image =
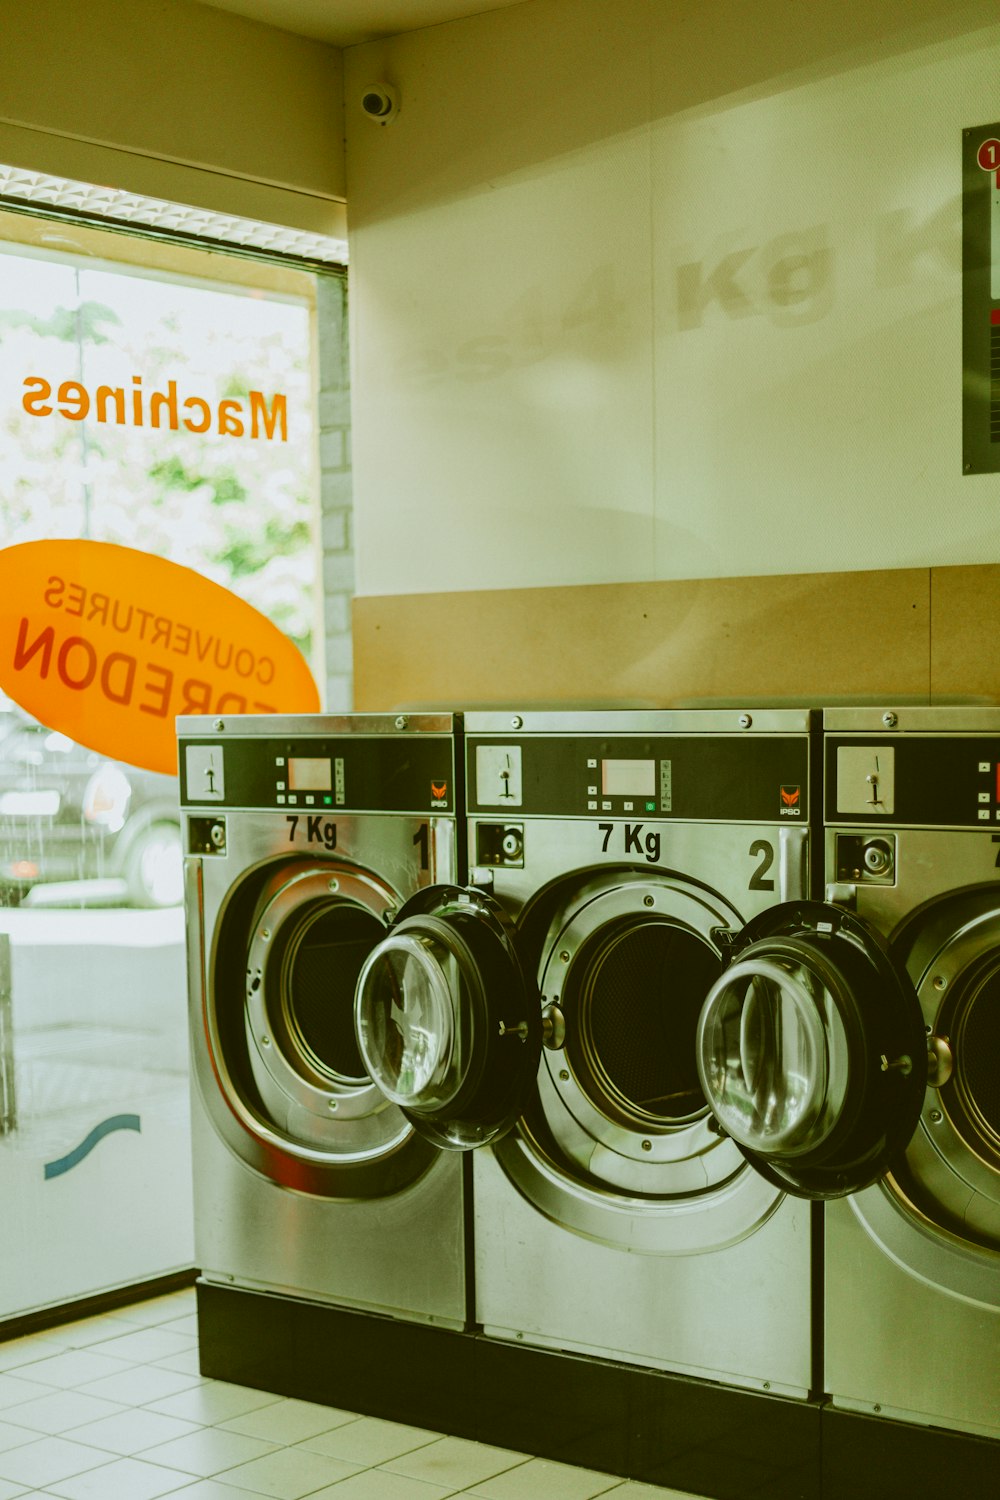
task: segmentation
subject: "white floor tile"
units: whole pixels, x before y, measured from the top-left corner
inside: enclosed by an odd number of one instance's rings
[[[225,1481],[277,1500],[298,1500],[357,1472],[358,1466],[300,1448],[287,1447],[227,1471],[218,1477]]]
[[[152,1410],[208,1426],[224,1423],[252,1411],[280,1402],[283,1398],[274,1394],[219,1381],[202,1381],[201,1383],[161,1399],[155,1399],[148,1403]],[[171,1372],[154,1367],[146,1368],[169,1377]],[[331,1410],[331,1417],[343,1416],[345,1420],[350,1420],[354,1414],[338,1414]],[[184,1378],[175,1374],[174,1379]]]
[[[328,1431],[337,1425],[336,1414],[331,1421],[331,1409],[319,1404],[290,1399],[281,1399],[275,1402],[220,1423],[223,1430],[241,1433],[277,1444],[296,1444]]]
[[[195,1476],[208,1478],[273,1451],[276,1446],[241,1434],[225,1432],[215,1427],[204,1427],[188,1435],[145,1451],[144,1456],[147,1461],[183,1470]]]
[[[60,1437],[46,1437],[0,1454],[0,1478],[30,1486],[43,1487],[100,1466],[107,1462],[106,1454]]]
[[[324,1488],[309,1496],[309,1500],[441,1500],[457,1493],[454,1489],[427,1483],[396,1474],[382,1467],[363,1471],[333,1486]]]
[[[19,1500],[19,1497],[27,1496],[30,1492],[22,1486],[0,1479],[0,1500]]]
[[[91,1346],[90,1352],[104,1355],[135,1363],[156,1362],[197,1349],[197,1339],[191,1336],[168,1332],[160,1327],[137,1329],[128,1329],[127,1325],[121,1325],[126,1331]]]
[[[73,1434],[74,1440],[124,1456],[137,1454],[158,1445],[188,1436],[201,1430],[196,1424],[150,1411],[144,1408],[128,1408],[121,1412],[76,1428]]]
[[[125,1405],[149,1405],[195,1389],[206,1383],[200,1375],[182,1374],[151,1365],[139,1365],[79,1387],[80,1393],[95,1396]]]
[[[37,1441],[39,1436],[38,1430],[27,1426],[6,1421],[0,1421],[0,1454],[33,1441]]]
[[[195,1310],[196,1306],[196,1295],[193,1287],[115,1309],[115,1316],[127,1322],[144,1326],[152,1326],[170,1321]]]
[[[40,1334],[12,1340],[0,1346],[0,1371],[9,1371],[43,1359],[48,1355],[56,1355],[64,1352],[66,1346]]]
[[[180,1490],[174,1492],[179,1500],[260,1500],[260,1492],[249,1491],[215,1479],[210,1478],[186,1482]],[[436,1497],[429,1497],[429,1500],[436,1500]],[[315,1500],[312,1495],[308,1500]]]
[[[123,1458],[49,1487],[49,1493],[67,1500],[153,1500],[181,1489],[189,1481],[183,1474],[130,1458]]]
[[[181,1334],[193,1338],[197,1338],[198,1332],[198,1324],[196,1312],[192,1311],[158,1325],[165,1331]]]
[[[135,1331],[135,1326],[112,1314],[106,1314],[78,1321],[56,1328],[47,1330],[45,1337],[53,1342],[69,1348],[84,1348],[119,1335]]]
[[[380,1419],[363,1417],[332,1429],[314,1438],[302,1442],[299,1446],[368,1467],[377,1466],[439,1440],[441,1435],[436,1432]]]
[[[116,1415],[124,1409],[116,1403],[71,1390],[49,1390],[42,1388],[46,1393],[5,1410],[6,1420],[14,1420],[20,1425],[50,1434],[57,1435],[91,1422]]]
[[[173,1355],[155,1361],[156,1365],[165,1369],[176,1372],[195,1375],[200,1375],[199,1353],[196,1347],[185,1352]]]
[[[29,1380],[13,1374],[0,1374],[0,1412],[38,1396],[50,1394],[51,1388],[39,1382]]]
[[[443,1437],[436,1442],[422,1447],[384,1465],[387,1470],[453,1489],[467,1488],[487,1478],[525,1462],[528,1456],[454,1437]]]
[[[126,1366],[126,1360],[111,1358],[91,1351],[64,1350],[18,1368],[23,1376],[49,1386],[65,1389],[74,1389],[107,1375],[121,1373]]]
[[[540,1459],[532,1459],[470,1488],[468,1493],[484,1500],[591,1500],[595,1497],[619,1491],[624,1481],[620,1477]]]

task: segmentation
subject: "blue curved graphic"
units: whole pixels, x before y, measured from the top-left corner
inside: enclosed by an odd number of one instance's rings
[[[44,1165],[44,1176],[46,1180],[59,1176],[71,1170],[81,1162],[96,1146],[108,1134],[118,1130],[133,1130],[137,1132],[141,1131],[140,1116],[133,1114],[123,1114],[110,1117],[93,1128],[79,1145],[65,1156]]]

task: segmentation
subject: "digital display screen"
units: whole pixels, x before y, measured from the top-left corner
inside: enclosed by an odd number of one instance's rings
[[[601,761],[602,781],[602,791],[605,796],[650,797],[655,796],[656,784],[656,761],[652,760],[615,759]]]
[[[292,791],[330,791],[332,787],[332,765],[329,759],[289,757],[288,762],[288,788]]]

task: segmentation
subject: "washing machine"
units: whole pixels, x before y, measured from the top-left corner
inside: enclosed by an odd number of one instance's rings
[[[357,975],[397,910],[428,886],[462,879],[464,864],[456,822],[461,800],[461,720],[450,715],[376,716],[183,717],[178,720],[181,803],[184,828],[191,1037],[196,1260],[205,1283],[329,1304],[454,1328],[467,1324],[467,1165],[460,1156],[435,1150],[374,1085],[358,1052],[353,1015]]]
[[[786,912],[734,953],[703,1017],[700,1058],[718,1118],[766,1175],[792,1192],[825,1198],[824,1385],[835,1408],[1000,1437],[1000,710],[976,707],[828,709],[824,716],[826,901]],[[754,1085],[754,1069],[770,1078],[765,1096]]]
[[[467,713],[466,717],[469,883],[424,888],[403,905],[361,970],[357,996],[358,1046],[375,1085],[442,1154],[467,1153],[474,1167],[475,1321],[494,1339],[570,1351],[803,1398],[814,1385],[812,1314],[813,1209],[755,1171],[712,1114],[697,1072],[700,1010],[748,922],[810,894],[811,713],[797,710],[694,711]]]

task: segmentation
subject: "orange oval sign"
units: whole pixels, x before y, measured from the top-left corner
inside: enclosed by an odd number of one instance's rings
[[[0,687],[40,722],[103,754],[154,771],[177,774],[175,716],[188,713],[313,712],[320,708],[317,688],[303,656],[281,631],[249,604],[194,571],[152,555],[112,544],[85,540],[46,540],[0,549]]]

